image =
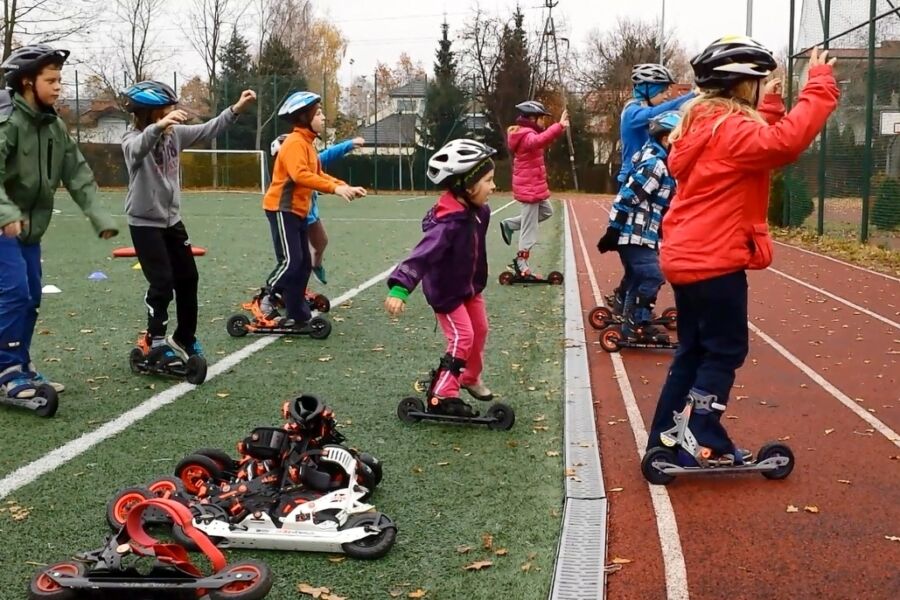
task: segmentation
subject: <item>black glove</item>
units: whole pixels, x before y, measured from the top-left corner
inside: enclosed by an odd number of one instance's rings
[[[617,250],[620,232],[612,227],[608,227],[604,235],[600,239],[597,244],[597,247],[600,253]]]

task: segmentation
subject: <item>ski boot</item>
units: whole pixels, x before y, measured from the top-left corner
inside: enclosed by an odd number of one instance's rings
[[[58,406],[58,395],[55,389],[49,384],[35,382],[17,366],[12,366],[0,373],[0,404],[18,407],[34,411],[40,417],[51,417],[56,413]]]
[[[330,322],[320,317],[314,317],[306,323],[299,323],[289,318],[280,316],[279,309],[284,306],[280,298],[276,295],[271,294],[264,288],[249,302],[243,303],[242,308],[252,313],[252,320],[243,314],[232,315],[227,321],[226,330],[233,337],[243,337],[249,333],[266,335],[271,334],[298,335],[306,335],[314,339],[326,339],[330,334],[332,328]]]
[[[185,361],[167,344],[155,347],[151,346],[151,339],[149,334],[143,333],[138,338],[136,347],[132,349],[129,355],[129,362],[132,372],[138,374],[145,374],[162,375],[185,380],[193,385],[200,385],[205,381],[207,372],[207,361],[201,354],[193,354]]]
[[[589,314],[589,323],[595,330],[603,330],[613,325],[624,323],[624,314],[625,294],[619,288],[615,288],[612,294],[603,297],[608,307],[598,306],[592,309]],[[651,313],[651,324],[665,327],[668,331],[675,331],[677,327],[677,309],[673,307],[668,307],[659,314]]]
[[[441,359],[439,368],[430,372],[430,379],[427,386],[417,381],[415,388],[418,392],[425,392],[425,403],[418,397],[407,397],[400,402],[397,409],[398,416],[403,422],[411,423],[426,420],[463,424],[483,424],[494,430],[509,430],[515,422],[515,414],[511,406],[494,402],[483,416],[469,404],[457,397],[441,397],[434,393],[439,375],[446,371],[458,378],[465,365],[465,361],[446,354]],[[469,393],[481,400],[488,401],[494,399],[492,394],[471,386]]]
[[[776,480],[786,478],[794,468],[794,457],[789,447],[784,444],[771,442],[762,446],[754,458],[749,451],[733,447],[725,452],[717,453],[711,448],[701,445],[689,427],[692,412],[696,411],[698,417],[705,416],[717,422],[726,408],[725,404],[719,403],[715,395],[705,395],[692,388],[684,408],[673,413],[675,425],[660,434],[661,446],[656,446],[648,450],[642,459],[641,470],[646,480],[656,485],[666,485],[682,474],[759,472],[766,478]]]
[[[520,250],[513,261],[509,266],[512,271],[507,270],[502,272],[499,277],[499,282],[501,285],[528,284],[540,284],[561,285],[564,280],[562,273],[555,271],[550,272],[546,278],[541,277],[533,272],[530,268],[527,263],[530,253],[528,250]]]

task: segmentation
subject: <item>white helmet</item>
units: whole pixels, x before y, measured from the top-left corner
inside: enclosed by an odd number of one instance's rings
[[[270,149],[271,154],[273,157],[277,155],[279,151],[281,146],[285,140],[288,136],[288,134],[281,134],[275,139],[271,142]]]
[[[455,139],[446,144],[429,159],[427,171],[427,176],[433,183],[438,184],[453,176],[466,174],[474,167],[487,158],[495,154],[496,150],[480,142],[469,139]]]
[[[631,79],[633,84],[649,83],[654,84],[670,84],[676,82],[670,70],[661,64],[651,63],[642,63],[634,66],[631,73]]]

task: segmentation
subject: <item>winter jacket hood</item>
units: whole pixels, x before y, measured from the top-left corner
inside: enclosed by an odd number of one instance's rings
[[[486,285],[488,272],[485,245],[485,238],[490,219],[490,209],[488,205],[472,208],[462,204],[451,192],[445,192],[434,206],[429,209],[422,221],[423,238],[412,251],[409,257],[400,263],[388,279],[388,288],[398,285],[411,292],[421,280],[426,300],[436,313],[449,313],[467,300],[482,292]]]
[[[557,122],[544,130],[531,120],[519,119],[515,125],[508,128],[507,145],[513,157],[512,189],[514,198],[520,202],[535,203],[548,199],[550,195],[544,156],[544,151],[550,144],[564,133],[564,128]]]
[[[0,91],[0,164],[0,227],[16,221],[24,221],[23,230],[19,237],[24,244],[35,244],[40,242],[49,225],[54,205],[54,196],[61,183],[65,186],[73,199],[87,217],[98,234],[104,231],[117,232],[117,226],[109,214],[97,202],[97,188],[92,171],[74,141],[69,135],[65,124],[51,107],[37,112],[21,95]]]

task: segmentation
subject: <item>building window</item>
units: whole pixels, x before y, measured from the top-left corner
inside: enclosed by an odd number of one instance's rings
[[[417,112],[417,101],[414,99],[397,99],[396,104],[397,112],[409,113],[413,113]]]

